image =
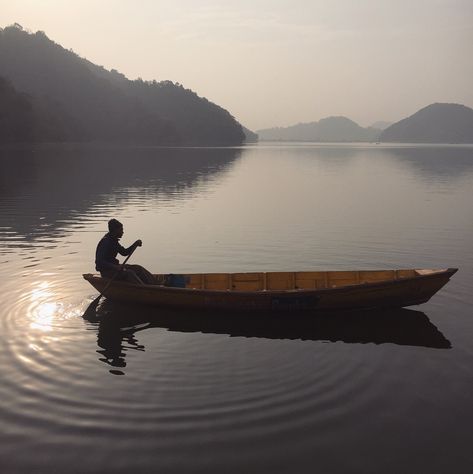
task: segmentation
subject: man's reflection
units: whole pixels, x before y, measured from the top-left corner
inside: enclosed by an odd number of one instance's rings
[[[122,318],[114,318],[113,311],[110,315],[106,303],[95,313],[85,312],[83,318],[98,328],[97,335],[98,354],[100,354],[99,360],[112,367],[121,368],[126,368],[126,353],[130,350],[135,350],[144,352],[145,347],[139,343],[135,335],[139,331],[151,326],[145,323],[134,324],[129,320],[127,321]],[[116,375],[123,375],[123,371],[110,369],[110,372]]]

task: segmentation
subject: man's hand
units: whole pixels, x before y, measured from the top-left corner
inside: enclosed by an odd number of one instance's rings
[[[142,246],[142,242],[139,238],[139,240],[135,241],[134,246],[137,247],[139,246],[140,247]]]

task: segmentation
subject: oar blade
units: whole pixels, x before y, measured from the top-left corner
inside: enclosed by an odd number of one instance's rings
[[[85,319],[93,319],[96,317],[96,313],[98,305],[102,296],[101,294],[91,302],[86,309],[83,315],[84,320]]]

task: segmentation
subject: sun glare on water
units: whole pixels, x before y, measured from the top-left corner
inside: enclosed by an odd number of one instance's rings
[[[57,302],[61,299],[53,289],[50,282],[44,281],[36,284],[28,296],[30,303],[28,313],[31,319],[30,328],[44,332],[52,332],[54,320],[59,319],[63,320],[77,315],[79,311],[76,309],[69,310],[63,302]]]

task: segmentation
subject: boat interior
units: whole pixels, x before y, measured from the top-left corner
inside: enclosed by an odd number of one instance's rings
[[[323,289],[378,282],[399,280],[432,273],[437,273],[444,270],[430,270],[400,269],[399,270],[357,271],[309,271],[287,272],[263,272],[183,274],[186,288],[199,289],[245,291],[297,290],[302,289]],[[166,275],[155,275],[158,281],[164,281]]]

